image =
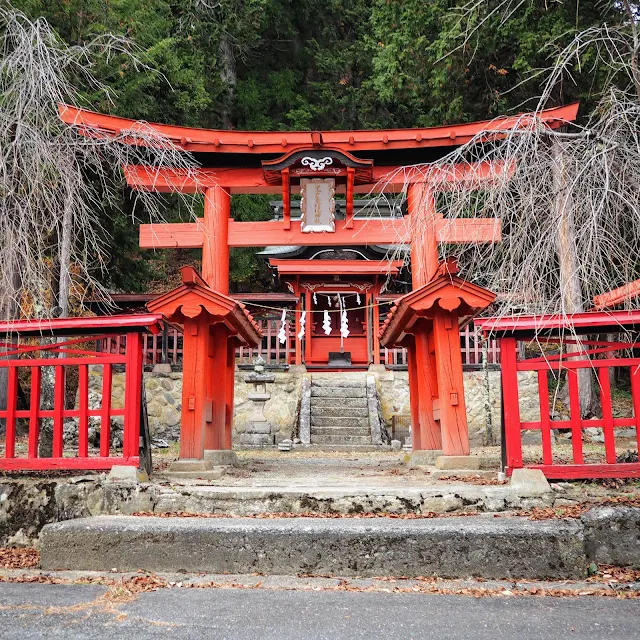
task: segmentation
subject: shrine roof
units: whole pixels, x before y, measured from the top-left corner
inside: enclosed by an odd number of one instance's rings
[[[150,311],[162,314],[172,322],[180,324],[186,318],[193,318],[199,316],[204,311],[226,325],[236,333],[237,337],[250,345],[255,345],[259,343],[262,337],[261,330],[245,306],[240,302],[210,288],[193,267],[187,266],[181,268],[183,284],[155,299],[147,305]]]
[[[441,265],[437,276],[428,283],[396,300],[380,330],[380,341],[383,346],[389,346],[399,343],[418,317],[426,317],[436,305],[447,311],[460,310],[467,321],[474,315],[491,304],[496,298],[495,293],[467,281],[454,274],[445,271],[446,265]]]
[[[315,275],[397,275],[404,264],[403,261],[342,260],[323,260],[319,259],[309,260],[304,259],[300,260],[290,259],[281,260],[275,259],[269,259],[270,265],[278,270],[279,275],[296,275],[301,274],[306,276]]]
[[[532,114],[519,114],[477,122],[424,128],[330,131],[246,131],[205,129],[154,123],[144,123],[157,133],[169,139],[181,149],[197,154],[242,154],[252,156],[279,156],[298,149],[338,149],[346,153],[368,152],[368,156],[372,157],[372,152],[421,150],[425,148],[458,146],[464,144],[483,131],[498,131],[524,125]],[[141,127],[141,122],[132,119],[109,115],[60,104],[59,116],[67,124],[107,135],[119,135]],[[549,127],[558,128],[577,118],[578,103],[544,110],[538,115]],[[134,144],[143,144],[138,137]],[[411,164],[411,158],[401,164]]]

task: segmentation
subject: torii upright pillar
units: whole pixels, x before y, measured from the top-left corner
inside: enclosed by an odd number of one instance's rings
[[[414,426],[414,449],[441,450],[444,455],[466,456],[470,453],[469,445],[457,306],[447,307],[444,301],[434,307],[428,321],[422,317],[412,323],[411,332],[413,339],[407,341],[410,364],[409,369],[416,379],[410,391],[417,391],[419,399],[412,401],[412,422]],[[407,196],[409,217],[413,228],[411,250],[412,286],[414,293],[446,275],[447,265],[438,266],[438,222],[441,217],[437,212],[435,198],[432,185],[420,182],[409,185]]]
[[[204,189],[204,207],[203,230],[205,238],[202,255],[202,278],[212,290],[227,296],[229,292],[229,249],[228,232],[231,213],[230,204],[231,198],[229,189],[215,184]],[[218,431],[208,431],[204,441],[205,457],[212,459],[220,459],[222,455],[215,452],[231,449],[231,439],[233,411],[235,359],[232,363],[226,354],[231,351],[229,341],[235,339],[224,325],[218,324],[212,328],[211,337],[212,366],[215,373],[216,383],[212,386],[211,393],[214,421],[225,423],[225,435]]]

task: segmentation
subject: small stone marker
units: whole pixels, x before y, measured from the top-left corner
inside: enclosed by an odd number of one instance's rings
[[[514,469],[509,483],[510,489],[520,497],[536,497],[551,492],[551,488],[543,472],[538,469],[523,469]]]
[[[290,439],[286,439],[278,443],[278,449],[281,451],[291,451],[293,447],[293,443]]]
[[[132,483],[149,482],[149,477],[145,471],[134,466],[114,465],[109,472],[108,479],[111,482],[128,482]]]

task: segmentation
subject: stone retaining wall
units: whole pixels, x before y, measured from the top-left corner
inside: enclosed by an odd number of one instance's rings
[[[164,439],[168,442],[177,442],[179,438],[182,397],[182,372],[168,373],[145,373],[145,385],[151,437]],[[272,395],[265,405],[264,414],[271,427],[269,435],[277,442],[296,435],[297,423],[303,376],[310,375],[293,367],[290,372],[275,372],[275,384],[268,384],[267,391]],[[386,371],[381,369],[372,372],[376,379],[383,417],[388,427],[394,414],[410,414],[408,371]],[[486,429],[486,410],[485,401],[487,388],[484,371],[471,371],[464,373],[466,403],[471,444],[477,446],[482,444]],[[249,443],[253,434],[246,433],[253,407],[247,396],[254,387],[244,382],[247,371],[237,370],[235,376],[235,394],[233,436],[234,443],[258,447],[264,439]],[[539,419],[538,388],[535,372],[521,372],[519,376],[520,384],[520,407],[523,420],[532,421]],[[500,437],[500,371],[490,370],[489,375],[489,395],[493,428],[496,439]],[[101,377],[101,367],[91,367],[89,383],[92,401],[99,406],[102,386]],[[125,373],[115,373],[113,380],[112,404],[115,408],[123,406]]]

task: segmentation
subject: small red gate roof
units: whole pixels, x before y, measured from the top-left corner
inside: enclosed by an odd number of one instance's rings
[[[242,342],[255,347],[262,339],[261,330],[243,304],[210,288],[193,267],[186,266],[181,268],[183,284],[150,302],[147,306],[151,312],[160,313],[170,321],[182,325],[185,317],[194,318],[204,312],[208,313],[215,322],[223,322]]]
[[[405,334],[410,332],[412,325],[420,318],[429,318],[433,316],[433,309],[437,306],[446,311],[458,310],[459,321],[463,323],[471,317],[487,307],[495,300],[496,294],[446,271],[442,273],[444,265],[441,265],[441,274],[425,285],[408,294],[403,296],[395,301],[380,332],[380,341],[383,346],[392,346],[401,342]]]
[[[464,144],[483,131],[502,130],[524,125],[531,114],[519,114],[479,122],[424,128],[398,129],[330,131],[279,131],[275,132],[253,131],[215,130],[152,123],[146,124],[157,133],[168,138],[182,149],[196,153],[210,153],[277,154],[281,155],[297,149],[334,147],[349,152],[455,146]],[[59,116],[67,124],[100,132],[106,135],[118,135],[142,127],[141,123],[132,119],[103,114],[67,105],[59,104]],[[544,110],[538,115],[550,128],[558,128],[577,118],[578,102],[569,105]],[[140,139],[136,139],[135,144],[144,144]]]
[[[17,320],[0,323],[0,334],[19,334],[23,336],[40,336],[44,335],[57,336],[78,336],[104,334],[119,334],[150,331],[157,334],[161,331],[162,315],[151,313],[149,314],[102,316],[98,317],[70,317],[50,319]]]

